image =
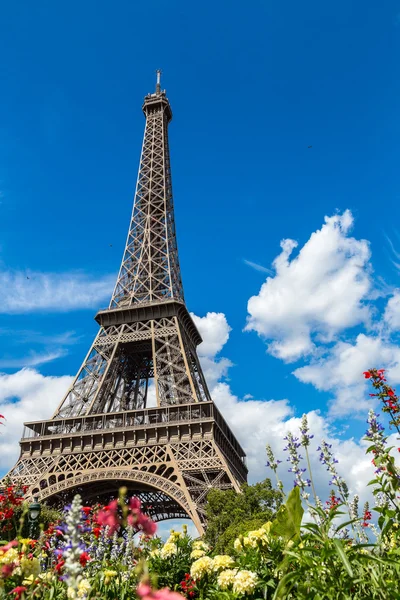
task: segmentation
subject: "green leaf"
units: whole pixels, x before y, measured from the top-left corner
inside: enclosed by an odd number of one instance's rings
[[[300,536],[300,528],[303,515],[304,512],[301,501],[299,488],[295,486],[289,494],[285,505],[280,507],[271,527],[271,534],[278,537],[281,537],[288,541]]]
[[[338,539],[336,538],[333,540],[336,551],[343,563],[346,570],[351,578],[355,577],[354,576],[350,563],[343,549],[342,542]]]
[[[298,575],[299,574],[295,571],[288,573],[281,578],[272,600],[284,599],[282,598],[287,598],[287,587],[292,581],[297,579]]]

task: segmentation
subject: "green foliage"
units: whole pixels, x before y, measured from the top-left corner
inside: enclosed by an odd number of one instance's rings
[[[300,537],[300,528],[304,512],[301,501],[299,488],[295,487],[289,494],[286,503],[279,508],[275,519],[271,528],[271,532],[273,535],[282,537],[285,541],[290,541]]]
[[[211,490],[207,498],[207,514],[208,526],[205,539],[216,551],[221,553],[231,551],[236,537],[260,526],[267,521],[271,521],[282,500],[282,492],[273,489],[269,478],[253,485],[244,484],[241,490],[242,494],[238,494],[232,490]]]

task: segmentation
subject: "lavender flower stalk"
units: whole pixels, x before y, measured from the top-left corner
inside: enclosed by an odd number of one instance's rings
[[[268,460],[266,464],[266,466],[272,470],[276,476],[277,484],[278,489],[283,493],[283,484],[281,480],[279,478],[277,472],[278,466],[282,461],[275,459],[271,446],[268,443],[266,446],[266,452]]]
[[[311,480],[308,479],[304,480],[302,476],[306,469],[299,466],[301,458],[303,457],[298,454],[298,449],[301,445],[298,441],[298,439],[293,436],[291,432],[288,432],[286,437],[284,438],[287,442],[287,445],[284,449],[284,451],[288,451],[289,455],[287,461],[291,463],[292,467],[287,471],[294,473],[295,477],[294,484],[295,488],[297,485],[300,489],[302,498],[306,500],[309,498],[309,494],[304,490],[311,485]]]
[[[310,444],[310,440],[315,436],[309,433],[309,429],[308,422],[306,414],[303,414],[301,422],[300,432],[301,434],[301,444],[305,450],[307,463],[310,479],[311,484],[314,498],[316,504],[318,507],[318,501],[314,484],[313,480],[308,448]]]

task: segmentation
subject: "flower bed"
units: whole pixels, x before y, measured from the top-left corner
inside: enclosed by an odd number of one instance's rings
[[[400,476],[393,453],[399,449],[388,447],[385,431],[376,414],[370,410],[366,435],[375,470],[375,478],[371,483],[376,501],[376,507],[365,506],[359,515],[357,496],[351,499],[345,481],[340,477],[330,446],[323,440],[319,446],[320,458],[331,475],[332,492],[323,504],[317,496],[313,484],[308,452],[311,439],[307,419],[303,417],[298,437],[289,433],[284,441],[295,485],[272,520],[236,539],[230,553],[218,554],[203,540],[192,540],[184,527],[182,532],[172,531],[166,542],[155,536],[156,526],[143,512],[138,498],[126,498],[126,490],[121,488],[119,497],[106,506],[84,507],[77,495],[60,520],[43,529],[36,540],[23,537],[27,508],[23,503],[23,490],[9,485],[0,497],[0,516],[3,541],[0,547],[0,595],[19,600],[34,598],[48,600],[107,598],[154,600],[211,599],[259,599],[288,598],[340,599],[399,598],[399,546],[400,526],[399,496]],[[365,373],[390,420],[389,424],[399,432],[400,404],[395,392],[386,382],[384,371],[371,369]],[[279,476],[279,462],[267,446],[268,465],[275,474],[278,488],[284,496]],[[300,449],[304,450],[308,473],[301,463]],[[304,506],[308,508],[309,520],[303,522]],[[377,514],[377,522],[373,524],[373,514]]]

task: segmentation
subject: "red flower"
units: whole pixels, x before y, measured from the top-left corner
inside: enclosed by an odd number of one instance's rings
[[[60,558],[57,564],[55,565],[54,569],[58,574],[61,571],[65,563],[65,561],[64,560]]]
[[[372,513],[368,509],[364,511],[363,520],[364,521],[360,524],[365,528],[370,526],[369,525],[368,521],[372,519]]]
[[[363,372],[363,374],[366,380],[367,379],[371,378],[371,376],[372,376],[370,372],[371,371],[367,371]]]
[[[12,518],[14,514],[14,509],[12,508],[8,508],[10,509],[6,509],[4,513],[4,519],[6,519],[7,520]]]
[[[82,507],[82,511],[87,518],[90,513],[92,509],[91,507]]]
[[[101,527],[94,527],[92,530],[92,533],[96,536],[94,537],[98,538],[101,532]]]
[[[15,594],[15,600],[19,600],[24,592],[27,591],[27,587],[23,586],[18,586],[11,590],[10,594],[13,593]]]
[[[87,563],[90,559],[90,557],[88,553],[86,552],[82,552],[79,559],[82,567],[85,567]]]
[[[396,394],[394,394],[394,390],[390,388],[387,389],[387,394],[391,397],[392,397]]]

